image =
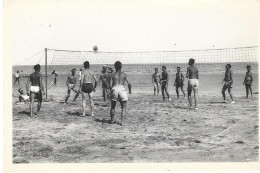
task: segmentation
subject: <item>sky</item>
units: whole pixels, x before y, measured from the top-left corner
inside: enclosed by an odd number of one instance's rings
[[[4,58],[11,58],[14,66],[45,48],[55,49],[78,50],[91,51],[94,45],[97,45],[100,51],[156,51],[160,50],[165,51],[206,49],[217,48],[226,48],[250,46],[257,46],[259,37],[259,1],[253,0],[220,0],[204,1],[198,0],[194,1],[186,0],[165,0],[163,1],[155,0],[79,0],[75,1],[69,0],[4,0],[4,6],[3,20],[4,28]],[[34,63],[43,56],[41,54],[36,57],[29,60],[25,63]]]

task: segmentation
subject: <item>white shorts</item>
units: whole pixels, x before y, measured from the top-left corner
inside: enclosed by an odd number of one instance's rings
[[[25,101],[29,101],[30,99],[31,98],[27,95],[21,95],[21,98],[22,96]]]
[[[38,86],[31,86],[30,91],[34,93],[38,93],[40,91],[40,87]]]
[[[197,79],[189,79],[188,82],[188,90],[192,90],[194,87],[194,89],[199,88],[199,80]]]
[[[111,97],[112,101],[127,101],[128,99],[127,93],[126,92],[124,86],[120,85],[116,85],[118,86],[114,86],[111,91]]]

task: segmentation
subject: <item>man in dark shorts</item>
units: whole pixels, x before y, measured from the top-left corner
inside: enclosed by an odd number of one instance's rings
[[[94,109],[93,94],[94,96],[95,89],[97,85],[97,80],[95,75],[93,71],[91,70],[90,69],[90,65],[88,61],[85,61],[84,64],[84,68],[85,68],[82,73],[80,86],[79,88],[79,92],[81,92],[82,96],[83,113],[84,114],[80,115],[84,117],[86,112],[86,103],[87,95],[87,93],[90,101],[91,115],[92,116],[94,116],[94,112],[93,114]],[[92,81],[94,80],[95,82],[95,86],[93,87]]]
[[[114,118],[115,112],[116,102],[119,101],[121,106],[121,124],[122,126],[125,125],[126,113],[126,103],[128,99],[128,97],[124,87],[125,81],[128,83],[129,94],[131,94],[131,84],[127,76],[127,74],[121,71],[122,67],[122,63],[120,61],[116,61],[114,65],[115,66],[116,72],[112,74],[110,84],[111,89],[112,87],[111,94],[111,108],[110,113],[111,119],[110,123],[114,123]]]
[[[165,92],[168,98],[168,101],[171,101],[171,99],[168,92],[168,82],[169,78],[167,70],[166,72],[166,67],[164,66],[162,66],[162,73],[160,81],[161,85],[161,89],[163,98],[163,101],[165,101],[165,96],[164,92]]]
[[[246,97],[248,98],[249,91],[250,89],[251,97],[252,99],[253,97],[252,90],[253,76],[252,78],[251,66],[249,65],[246,66],[247,70],[246,75],[244,80],[243,85],[245,85],[246,91]]]
[[[76,69],[72,69],[71,71],[72,72],[68,74],[68,76],[66,84],[68,88],[68,93],[66,97],[65,98],[65,103],[63,104],[66,104],[70,96],[71,92],[71,90],[75,92],[76,94],[73,100],[74,103],[79,95],[79,92],[75,89],[77,82],[77,76],[75,75],[76,71]]]
[[[224,79],[223,80],[224,84],[222,89],[222,93],[224,100],[225,104],[226,102],[226,97],[225,92],[228,88],[228,92],[232,101],[231,104],[236,103],[233,101],[232,88],[233,80],[232,75],[233,77],[233,72],[231,70],[231,65],[229,64],[226,65],[226,70]]]
[[[199,72],[197,68],[194,64],[195,64],[195,60],[193,59],[189,59],[189,67],[187,69],[186,78],[190,79],[188,81],[188,85],[187,89],[188,93],[188,98],[190,106],[191,109],[192,105],[192,99],[191,95],[192,91],[194,92],[195,108],[195,110],[199,109],[197,108],[198,96],[199,80]]]
[[[103,69],[101,73],[102,73],[99,79],[99,85],[101,81],[102,82],[102,86],[103,98],[104,102],[106,102],[108,97],[109,97],[110,89],[109,85],[111,77],[110,79],[110,76],[107,71],[108,67],[105,65],[103,65]]]
[[[157,92],[157,97],[159,93],[160,83],[160,74],[158,72],[158,68],[155,68],[155,72],[152,76],[152,81],[154,88],[154,95],[156,95],[156,90]]]
[[[185,97],[185,93],[183,89],[184,83],[184,76],[182,72],[180,70],[182,69],[179,67],[177,67],[177,70],[176,77],[174,85],[176,88],[177,99],[178,97],[179,99],[179,88],[181,88],[182,93],[183,91],[184,99]]]
[[[38,64],[34,66],[34,68],[35,72],[31,74],[27,82],[26,86],[28,89],[30,84],[30,116],[32,116],[33,112],[34,99],[37,98],[38,100],[37,111],[36,115],[37,113],[38,115],[41,108],[42,98],[42,94],[45,95],[44,88],[42,82],[42,75],[40,74],[41,66]]]
[[[17,84],[16,83],[17,81],[19,86],[20,85],[19,81],[21,77],[20,78],[19,72],[18,70],[15,74],[15,81],[13,85]]]

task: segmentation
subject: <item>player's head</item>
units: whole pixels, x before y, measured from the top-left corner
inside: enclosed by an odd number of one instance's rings
[[[251,67],[252,66],[248,65],[246,67],[248,72],[249,70],[250,72]]]
[[[191,59],[193,58],[189,59],[189,63],[187,64],[191,65],[194,65],[195,61],[195,59]]]
[[[116,70],[121,70],[122,68],[122,63],[120,61],[116,61],[114,65]]]
[[[71,71],[73,75],[75,74],[76,70],[74,67]]]
[[[19,73],[19,71],[16,72]]]
[[[229,69],[231,69],[231,64],[227,64],[226,67],[227,71]]]
[[[103,65],[103,71],[104,73],[107,69],[107,66],[105,65]]]
[[[21,88],[17,90],[19,91],[18,92],[21,94],[23,94],[23,89]]]
[[[39,72],[41,68],[42,67],[38,64],[34,66],[34,70],[37,72]]]
[[[166,66],[162,66],[162,71],[165,71],[166,70]]]
[[[82,71],[82,69],[79,70]]]
[[[177,66],[177,70],[179,73],[181,68],[179,66],[178,68]]]
[[[156,71],[154,72],[158,72],[158,68],[153,69]]]
[[[85,61],[84,64],[84,68],[86,69],[90,67],[89,61]]]
[[[53,75],[55,72],[55,70],[53,70],[52,73]]]

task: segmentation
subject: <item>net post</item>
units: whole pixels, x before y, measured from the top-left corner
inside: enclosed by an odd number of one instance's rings
[[[46,85],[45,83],[46,87],[45,85],[46,89],[46,94],[45,92],[46,96],[46,101],[47,99],[47,48],[45,48],[45,81]]]

